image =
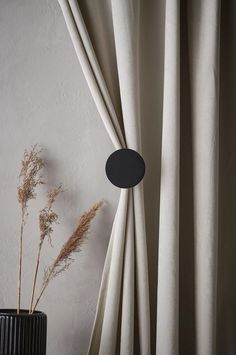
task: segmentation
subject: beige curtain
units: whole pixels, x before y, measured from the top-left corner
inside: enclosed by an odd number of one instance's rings
[[[228,190],[232,188],[236,170],[229,165],[236,161],[232,152],[236,134],[235,109],[230,88],[235,88],[235,71],[234,67],[236,35],[236,6],[234,1],[227,0],[221,4],[219,0],[102,0],[59,0],[69,33],[92,96],[115,149],[126,147],[136,150],[146,157],[147,171],[144,203],[142,183],[130,190],[122,189],[107,253],[88,354],[110,355],[115,354],[199,355],[236,354],[236,306],[235,281],[232,282],[232,268],[235,264],[235,243],[230,230],[236,232],[233,215],[236,205]],[[227,247],[220,249],[224,244],[223,235],[227,242]],[[232,284],[231,297],[228,288]],[[227,65],[231,65],[231,76]]]
[[[90,345],[89,354],[114,354],[117,350],[122,354],[132,354],[134,350],[134,321],[138,321],[139,344],[142,354],[150,354],[150,327],[149,292],[147,264],[146,238],[143,205],[143,197],[142,184],[129,191],[125,189],[121,190],[120,200],[115,219],[106,258],[98,303],[97,311]],[[139,103],[138,48],[139,7],[126,2],[112,2],[111,14],[113,23],[116,55],[122,111],[122,116],[118,117],[94,51],[77,1],[59,1],[79,60],[86,79],[102,119],[115,148],[128,147],[140,152]],[[122,45],[125,41],[127,50],[124,51]],[[124,17],[127,21],[123,27]]]

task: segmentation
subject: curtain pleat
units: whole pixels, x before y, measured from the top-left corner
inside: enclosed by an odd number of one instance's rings
[[[204,0],[196,2],[192,1],[189,7],[189,16],[192,20],[189,24],[190,71],[191,108],[193,137],[193,177],[194,217],[195,255],[196,325],[196,340],[197,354],[216,354],[216,289],[217,255],[218,213],[218,133],[219,119],[218,115],[219,107],[219,54],[220,4],[218,0]]]
[[[179,0],[166,0],[165,28],[165,47],[164,70],[163,122],[162,127],[161,179],[160,196],[159,248],[158,261],[158,278],[157,301],[157,329],[156,352],[161,355],[171,355],[178,354],[178,323],[179,267],[179,133],[180,127],[179,112],[180,108],[179,97],[180,88],[179,79],[180,68],[179,63],[179,30],[180,23],[179,19],[180,13],[179,4]]]
[[[149,292],[147,261],[147,252],[144,212],[143,189],[140,183],[136,188],[128,190],[121,189],[120,199],[113,227],[106,257],[94,325],[88,353],[92,354],[109,355],[119,353],[124,355],[132,354],[134,345],[134,325],[135,299],[137,299],[138,338],[140,346],[140,354],[150,355],[150,325]],[[60,5],[78,58],[97,108],[109,135],[116,149],[127,147],[141,152],[139,113],[139,77],[138,48],[139,38],[138,34],[139,22],[139,8],[136,1],[112,1],[112,12],[116,54],[122,111],[122,121],[124,128],[124,136],[108,91],[80,11],[77,0],[59,0]],[[119,30],[122,21],[127,25],[122,26],[123,31]]]
[[[134,218],[133,197],[132,191],[130,191],[130,196],[128,208],[127,225],[127,232],[125,244],[125,253],[123,273],[123,291],[122,304],[121,327],[121,331],[120,354],[133,354],[134,334],[134,316],[135,306],[134,302],[135,296],[134,292],[135,282],[134,247]]]
[[[121,290],[122,286],[124,255],[126,251],[125,247],[125,243],[127,231],[127,206],[130,201],[128,200],[129,196],[129,190],[122,190],[120,208],[118,208],[118,213],[114,230],[112,253],[109,266],[109,275],[106,287],[106,295],[100,294],[100,298],[105,296],[105,304],[101,336],[100,345],[99,349],[94,349],[94,353],[98,353],[104,355],[109,353],[114,355],[116,348],[120,303],[122,296]]]

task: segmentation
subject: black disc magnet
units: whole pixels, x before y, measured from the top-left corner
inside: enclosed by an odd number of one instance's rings
[[[145,173],[145,163],[143,159],[140,154],[133,150],[125,148],[126,149],[121,149],[117,150],[111,154],[107,160],[105,169],[107,177],[113,185],[122,188],[128,188],[136,186],[143,178]]]

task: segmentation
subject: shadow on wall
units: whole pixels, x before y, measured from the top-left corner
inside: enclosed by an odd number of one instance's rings
[[[220,89],[220,124],[219,128],[220,136],[220,163],[219,167],[220,171],[219,182],[219,222],[218,267],[218,292],[217,313],[218,317],[217,322],[217,354],[236,354],[236,279],[235,275],[236,265],[236,65],[236,25],[235,21],[236,15],[236,1],[223,1],[221,5],[221,41],[220,60],[221,64]]]

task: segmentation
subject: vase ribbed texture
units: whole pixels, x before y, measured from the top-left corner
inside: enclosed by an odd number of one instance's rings
[[[22,311],[18,316],[14,310],[0,310],[0,355],[46,355],[47,322],[47,315],[41,312],[36,312],[30,316],[27,312]]]

